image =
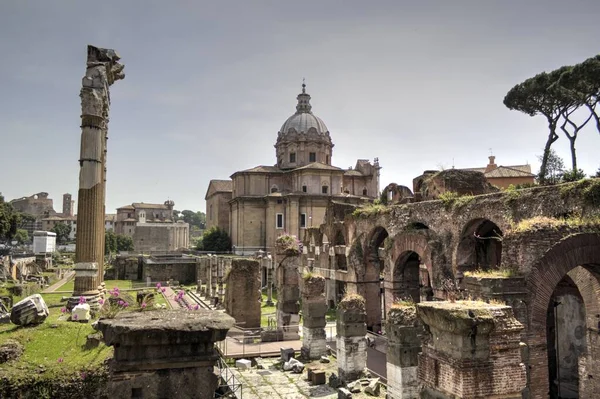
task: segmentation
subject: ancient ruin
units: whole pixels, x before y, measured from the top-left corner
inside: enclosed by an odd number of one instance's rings
[[[248,329],[260,328],[261,312],[260,293],[259,264],[256,260],[236,258],[232,260],[231,267],[225,281],[227,288],[225,295],[224,305],[226,312],[236,320],[236,324]]]
[[[343,383],[351,382],[361,377],[363,372],[366,367],[367,356],[366,323],[366,311],[364,299],[360,295],[353,294],[345,297],[338,305],[336,331],[337,329],[337,354],[339,377]]]
[[[73,300],[68,303],[72,308],[82,295],[88,299],[88,303],[97,309],[98,286],[103,280],[104,263],[105,205],[106,162],[110,97],[109,88],[114,82],[124,78],[124,66],[118,62],[120,58],[114,50],[95,47],[90,45],[87,50],[87,65],[86,74],[82,81],[82,88],[80,93],[82,110],[81,119],[81,146],[77,220],[78,230],[76,240],[76,273]]]
[[[326,333],[324,328],[326,325],[326,317],[327,306],[324,295],[325,279],[320,276],[313,276],[308,274],[302,277],[300,290],[301,290],[303,320],[302,321],[302,356],[306,359],[318,359],[327,353],[326,344]]]

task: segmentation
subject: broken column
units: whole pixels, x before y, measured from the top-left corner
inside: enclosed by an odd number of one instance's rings
[[[210,259],[210,271],[211,275],[210,282],[211,283],[210,296],[214,300],[217,296],[217,265],[218,259],[216,255],[213,255]]]
[[[105,191],[108,120],[110,103],[109,87],[116,81],[124,78],[123,65],[118,62],[120,58],[114,50],[87,46],[87,67],[80,92],[82,112],[81,117],[81,128],[80,167],[78,201],[75,269],[76,273],[73,296],[67,306],[71,308],[77,304],[81,296],[85,297],[91,307],[97,309],[99,293],[98,286],[103,281],[105,220]]]
[[[225,264],[225,260],[223,257],[219,257],[217,261],[217,284],[218,286],[217,291],[218,303],[222,303],[224,300],[224,281],[223,283],[224,276]]]
[[[300,258],[297,256],[287,256],[280,263],[277,276],[278,282],[277,287],[278,299],[276,311],[278,329],[282,332],[283,340],[294,340],[299,339],[299,293],[298,270]]]
[[[266,281],[267,293],[266,306],[272,306],[274,305],[272,292],[273,294],[273,259],[271,254],[267,254],[266,258],[262,259],[265,263],[266,271]]]
[[[303,279],[301,287],[302,304],[303,324],[302,348],[301,349],[302,357],[306,359],[317,359],[326,354],[326,333],[324,328],[326,324],[326,316],[327,306],[324,293],[325,285],[325,279],[321,276],[305,275]]]
[[[421,336],[423,332],[423,328],[416,315],[416,305],[412,303],[394,303],[388,313],[386,325],[386,334],[388,339],[386,368],[387,374],[388,396],[395,398],[419,398],[420,386],[417,373],[418,365],[418,356],[421,351]]]
[[[336,340],[337,346],[338,371],[340,380],[345,383],[358,379],[366,367],[367,353],[367,348],[366,335],[367,331],[366,320],[366,310],[365,301],[363,297],[357,294],[351,294],[346,296],[339,302],[337,310],[337,321],[336,325],[337,335]]]
[[[168,311],[138,312],[122,312],[112,319],[100,319],[97,328],[103,333],[105,344],[114,347],[114,356],[109,368],[108,396],[117,398],[142,397],[171,397],[200,399],[213,397],[218,384],[218,378],[213,369],[219,357],[215,347],[215,342],[224,340],[228,331],[234,324],[233,318],[221,312],[206,310],[191,311],[177,310]]]
[[[226,278],[226,287],[224,304],[226,312],[235,319],[237,324],[244,328],[260,328],[261,317],[260,290],[260,265],[258,261],[249,259],[236,258],[232,260],[231,268]]]
[[[516,319],[510,306],[489,304],[482,302],[462,301],[453,303],[449,302],[428,302],[417,305],[417,315],[425,325],[428,335],[419,356],[418,375],[423,387],[423,393],[432,397],[479,398],[488,397],[521,398],[521,392],[526,386],[526,367],[521,363],[520,346],[520,334],[524,326]]]

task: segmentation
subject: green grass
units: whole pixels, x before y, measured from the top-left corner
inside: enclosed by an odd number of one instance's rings
[[[119,289],[132,289],[132,280],[105,280],[106,288],[109,290],[117,286]],[[63,285],[59,287],[56,291],[68,291],[72,292],[74,288],[74,278]]]
[[[275,290],[274,290],[272,295],[272,299],[275,306],[266,306],[267,297],[266,293],[262,293],[261,319],[261,327],[268,327],[268,322],[269,316],[276,317],[276,310],[277,294]]]
[[[24,353],[20,358],[7,364],[9,367],[0,368],[0,378],[5,376],[16,379],[24,378],[32,373],[38,373],[43,370],[44,378],[52,378],[78,374],[83,370],[92,370],[100,368],[105,360],[111,356],[114,350],[102,344],[97,348],[89,350],[84,350],[87,335],[95,333],[90,324],[70,322],[58,319],[62,316],[60,299],[61,295],[55,294],[44,294],[44,299],[48,302],[50,313],[49,317],[40,325],[25,327],[13,325],[0,325],[0,346],[8,339],[16,340],[24,346]]]

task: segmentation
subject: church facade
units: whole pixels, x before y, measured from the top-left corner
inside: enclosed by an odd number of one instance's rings
[[[380,168],[377,158],[373,161],[359,159],[354,168],[344,169],[332,165],[333,143],[328,129],[323,121],[312,113],[311,98],[302,84],[302,91],[297,97],[296,112],[285,121],[278,133],[275,146],[277,163],[273,166],[261,165],[231,174],[231,193],[207,193],[207,212],[212,202],[220,200],[214,196],[228,195],[229,221],[228,232],[232,240],[233,250],[236,254],[250,254],[258,250],[270,251],[277,237],[285,232],[302,238],[304,229],[319,226],[323,223],[327,204],[331,201],[350,203],[359,203],[373,200],[379,196],[379,182]],[[214,185],[215,179],[209,186],[209,191]]]

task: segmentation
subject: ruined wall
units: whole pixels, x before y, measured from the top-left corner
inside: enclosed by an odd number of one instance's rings
[[[260,265],[258,261],[251,259],[233,258],[231,268],[225,279],[226,286],[224,304],[227,313],[235,319],[237,324],[244,328],[260,328],[261,308],[260,297],[261,293],[260,278]]]

